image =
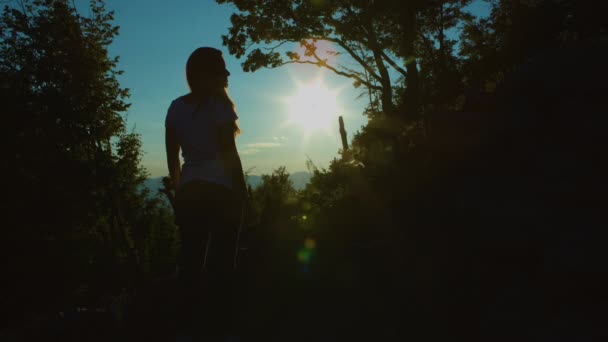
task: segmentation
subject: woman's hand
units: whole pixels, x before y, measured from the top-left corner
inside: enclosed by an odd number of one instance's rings
[[[166,145],[167,161],[169,172],[171,184],[170,188],[165,185],[165,189],[166,188],[174,191],[179,181],[181,173],[181,169],[179,156],[180,148],[179,141],[177,137],[177,133],[172,129],[166,128],[166,137],[165,141]]]
[[[175,210],[175,187],[171,178],[166,176],[167,177],[163,177],[162,181],[164,188],[159,189],[159,192],[164,193],[167,197],[170,203],[174,210]]]

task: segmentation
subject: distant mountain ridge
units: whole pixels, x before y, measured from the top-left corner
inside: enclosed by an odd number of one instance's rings
[[[304,171],[299,171],[290,174],[290,179],[293,183],[295,189],[300,190],[304,189],[309,182],[312,176],[310,172]],[[144,181],[144,187],[150,191],[150,195],[154,196],[158,193],[158,189],[163,187],[162,181],[162,177],[155,178],[149,178]],[[247,175],[246,182],[254,189],[262,184],[262,175]]]
[[[290,179],[293,183],[295,189],[297,190],[301,190],[305,188],[308,183],[309,183],[312,176],[312,174],[306,171],[299,171],[290,174]]]

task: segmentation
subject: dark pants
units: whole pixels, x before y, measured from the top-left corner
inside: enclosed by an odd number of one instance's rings
[[[242,213],[241,206],[234,193],[225,187],[207,182],[198,181],[187,183],[177,192],[175,210],[181,237],[181,250],[179,263],[180,307],[178,317],[178,328],[184,332],[199,335],[220,337],[228,331],[232,330],[235,267],[238,238],[238,231]]]

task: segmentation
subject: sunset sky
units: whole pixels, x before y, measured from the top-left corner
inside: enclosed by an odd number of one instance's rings
[[[115,24],[120,26],[120,31],[110,49],[111,56],[120,56],[119,68],[125,72],[120,78],[121,85],[130,89],[132,105],[127,113],[128,127],[141,134],[144,153],[143,164],[153,178],[167,175],[164,141],[164,121],[167,109],[172,100],[188,92],[185,76],[185,63],[190,53],[196,48],[202,46],[216,47],[223,51],[231,75],[229,79],[229,93],[236,105],[243,134],[236,140],[245,171],[249,169],[251,174],[268,173],[280,166],[286,166],[289,172],[306,170],[305,163],[308,157],[319,167],[327,167],[341,146],[338,131],[338,115],[343,115],[349,138],[367,121],[362,113],[367,101],[365,96],[358,98],[364,89],[355,89],[350,80],[309,65],[290,65],[275,69],[264,69],[251,73],[242,72],[241,61],[228,54],[227,49],[221,45],[221,34],[227,34],[230,24],[229,18],[234,9],[228,5],[219,5],[213,0],[183,0],[172,2],[157,0],[107,0],[107,8],[115,11]],[[317,115],[312,121],[293,109],[295,104],[306,102],[305,97],[324,97],[327,93],[331,97],[309,107]],[[479,1],[470,7],[474,14],[487,12],[487,4]],[[320,106],[336,113],[316,112]],[[316,80],[317,88],[306,87]]]

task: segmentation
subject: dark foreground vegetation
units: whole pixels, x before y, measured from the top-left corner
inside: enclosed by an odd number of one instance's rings
[[[246,56],[244,68],[251,71],[293,63],[307,63],[334,70],[351,79],[371,101],[366,112],[369,122],[326,169],[318,169],[310,160],[311,183],[301,191],[294,190],[283,167],[272,172],[251,194],[255,213],[243,236],[235,310],[242,335],[260,340],[443,340],[454,339],[506,341],[600,340],[608,336],[606,306],[606,161],[605,142],[608,45],[604,1],[494,1],[488,18],[474,18],[463,9],[470,1],[394,1],[224,1],[238,6],[225,42],[231,54]],[[172,333],[175,261],[179,244],[170,208],[157,198],[149,199],[140,187],[147,175],[140,165],[141,149],[138,135],[125,129],[128,91],[117,83],[116,59],[108,58],[107,47],[118,32],[102,2],[93,0],[88,18],[77,14],[69,1],[50,0],[10,3],[0,21],[0,83],[5,121],[3,226],[1,239],[0,338],[5,341],[31,339],[48,341],[169,340]],[[330,39],[339,51],[358,63],[359,69],[343,69],[322,57],[315,40]],[[271,49],[245,49],[250,43],[259,45],[302,40],[305,56],[289,53],[286,61]],[[459,40],[448,39],[446,32],[461,26]]]

